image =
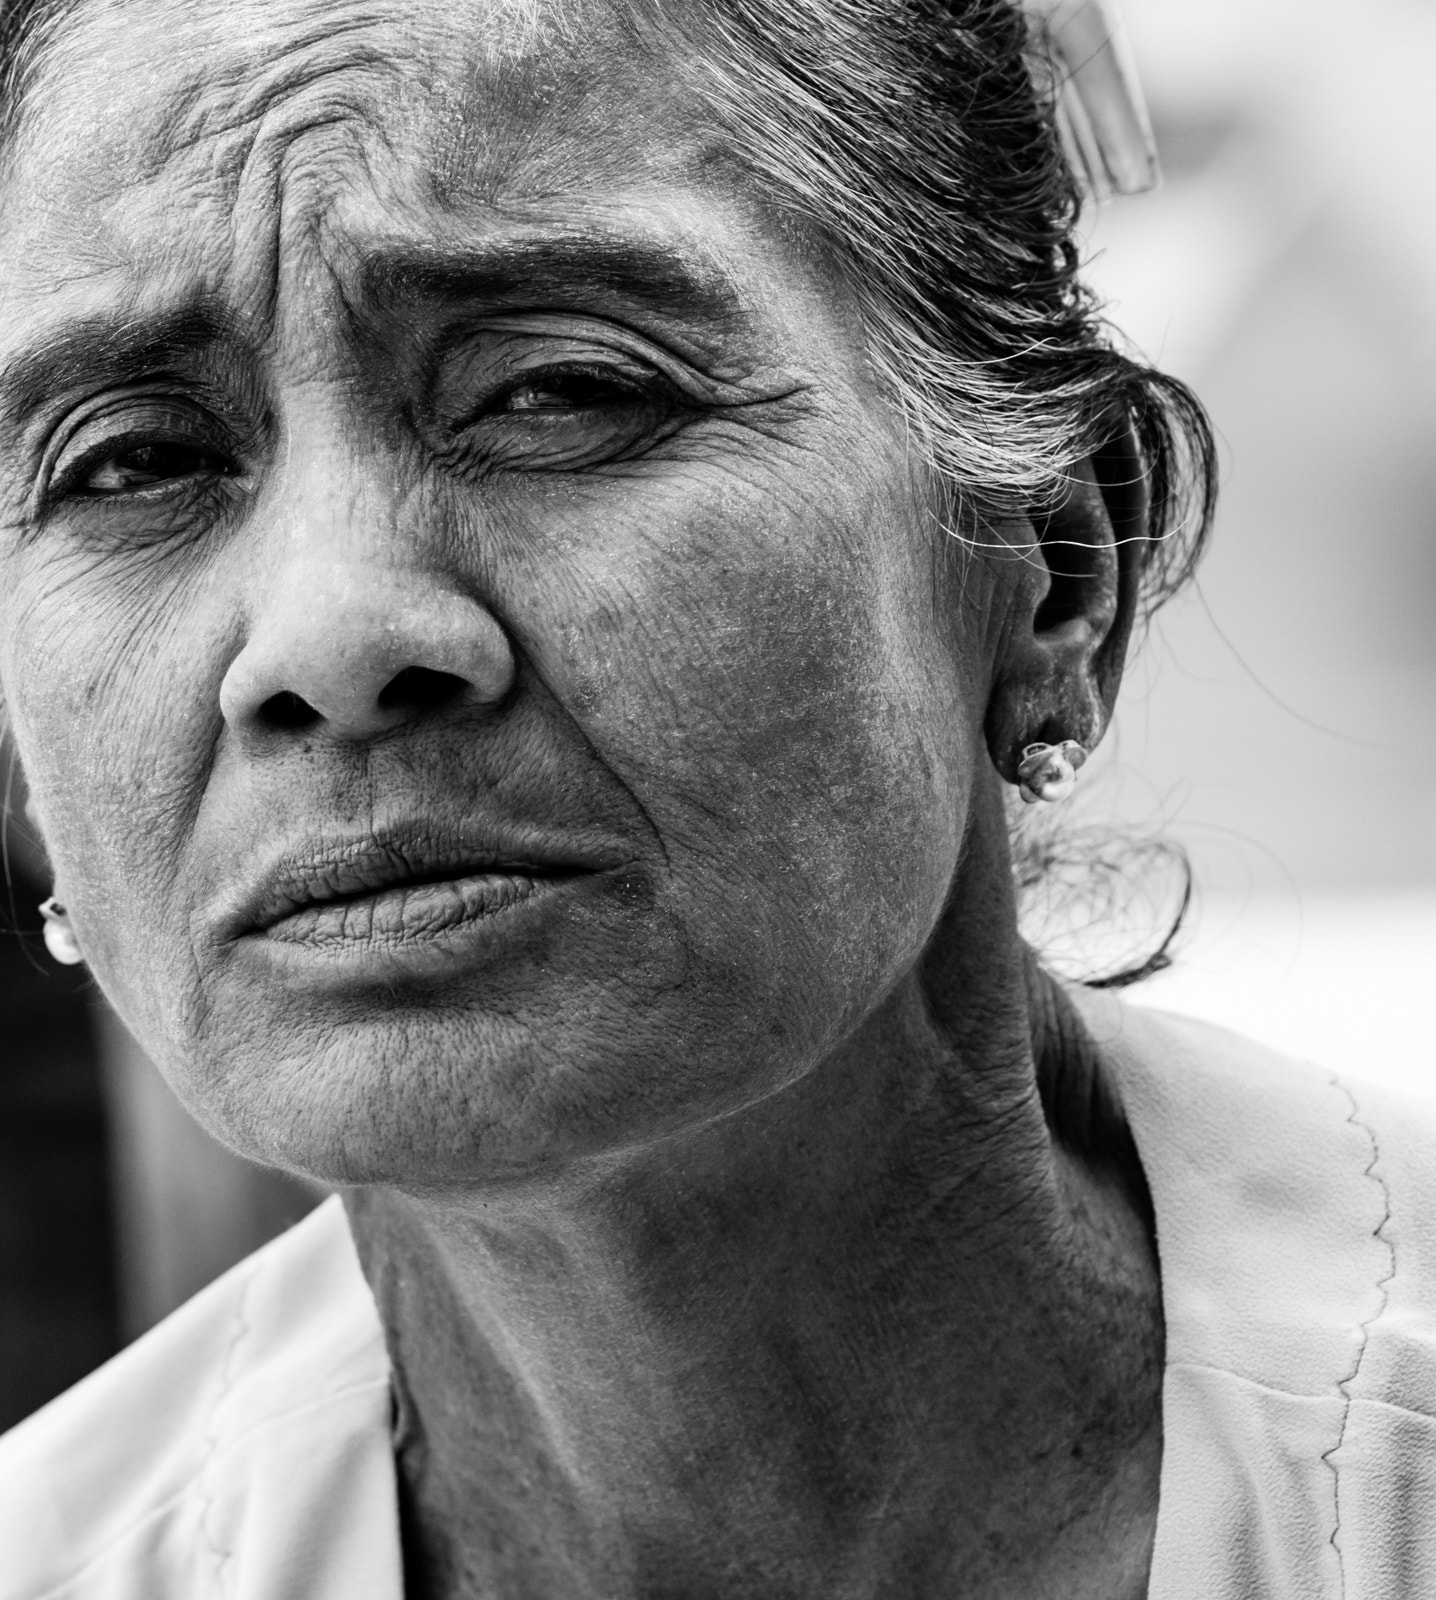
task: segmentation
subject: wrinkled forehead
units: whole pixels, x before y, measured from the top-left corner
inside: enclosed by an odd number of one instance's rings
[[[283,231],[431,225],[443,213],[522,211],[556,195],[581,196],[679,167],[692,154],[677,96],[602,0],[82,0],[44,49],[6,167],[8,195],[0,200],[5,271],[53,276],[56,250],[71,251],[70,272],[164,269],[201,253],[229,276],[257,273]]]

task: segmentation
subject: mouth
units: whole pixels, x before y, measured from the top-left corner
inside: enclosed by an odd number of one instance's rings
[[[262,873],[225,929],[228,938],[252,937],[307,946],[393,946],[436,939],[468,924],[481,923],[583,877],[591,876],[609,864],[575,860],[554,852],[491,843],[441,842],[411,832],[392,832],[352,839],[316,841],[286,852]]]

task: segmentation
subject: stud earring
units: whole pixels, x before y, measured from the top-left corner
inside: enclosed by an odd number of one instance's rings
[[[1027,745],[1023,750],[1017,773],[1019,791],[1025,803],[1062,801],[1074,792],[1077,781],[1077,771],[1087,760],[1088,752],[1079,742],[1065,739],[1057,744],[1039,742]]]
[[[38,908],[45,922],[43,931],[48,953],[59,963],[65,965],[83,964],[84,958],[65,909],[53,895]]]

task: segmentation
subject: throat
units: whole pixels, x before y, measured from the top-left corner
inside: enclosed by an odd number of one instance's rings
[[[1142,1595],[1155,1522],[1162,1358],[1160,1291],[1149,1232],[1121,1174],[1052,1140],[1035,1101],[1026,1123],[943,1149],[938,1109],[867,1167],[854,1155],[850,1197],[782,1187],[759,1151],[690,1153],[681,1170],[610,1179],[542,1206],[440,1205],[377,1189],[348,1196],[356,1240],[380,1309],[396,1373],[397,1447],[409,1600],[644,1600],[901,1593],[916,1600],[1054,1593],[1105,1600]],[[736,1186],[708,1187],[694,1175],[705,1169],[736,1172]],[[792,1166],[793,1128],[785,1128],[775,1146]]]

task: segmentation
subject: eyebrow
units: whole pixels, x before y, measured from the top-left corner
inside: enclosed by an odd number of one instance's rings
[[[738,289],[722,272],[668,243],[615,235],[574,234],[450,249],[421,244],[384,245],[364,255],[359,275],[365,295],[376,300],[426,298],[438,301],[473,301],[507,305],[605,302],[645,306],[685,321],[715,324],[731,321],[741,308]],[[188,365],[221,342],[249,345],[234,316],[213,300],[199,300],[158,314],[120,317],[98,313],[65,321],[44,332],[29,349],[15,353],[0,370],[0,424],[12,428],[56,394],[83,385],[134,382],[171,368]]]
[[[742,306],[737,287],[721,271],[667,242],[596,233],[575,233],[449,250],[420,245],[392,246],[375,251],[364,263],[365,288],[377,297],[408,294],[441,299],[469,299],[511,302],[522,298],[550,300],[580,295],[637,303],[690,319],[716,322],[731,319]]]
[[[84,384],[129,382],[186,364],[234,332],[233,321],[217,305],[194,303],[156,316],[134,316],[120,320],[100,314],[74,318],[46,331],[32,347],[11,357],[0,372],[0,419],[11,428],[56,394]]]

